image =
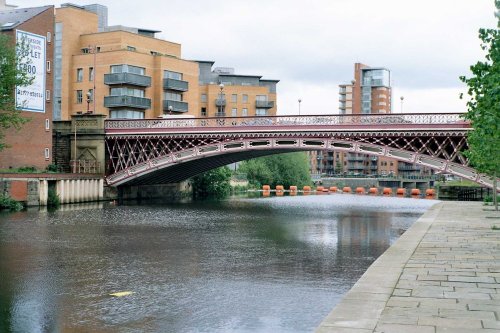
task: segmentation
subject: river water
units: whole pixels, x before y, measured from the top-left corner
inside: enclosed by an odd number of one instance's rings
[[[437,201],[346,195],[315,195],[309,196],[257,198],[233,198],[225,201],[162,205],[118,206],[107,204],[66,206],[55,212],[30,211],[0,214],[0,332],[312,332],[377,257],[383,253],[412,223]],[[129,296],[113,297],[109,293],[131,291]]]

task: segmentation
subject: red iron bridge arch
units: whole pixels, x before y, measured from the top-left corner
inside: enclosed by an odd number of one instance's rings
[[[492,179],[478,173],[472,168],[463,153],[467,148],[467,133],[472,130],[470,124],[462,119],[458,113],[443,113],[439,114],[389,114],[250,117],[188,118],[167,118],[132,120],[107,120],[105,124],[106,163],[107,184],[112,186],[146,184],[157,184],[179,182],[202,172],[224,165],[252,158],[278,153],[317,150],[332,150],[388,157],[400,161],[426,166],[442,173],[451,173],[492,188]]]

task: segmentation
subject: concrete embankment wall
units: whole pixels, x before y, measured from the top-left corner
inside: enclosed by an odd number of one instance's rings
[[[8,196],[17,201],[23,202],[27,206],[43,206],[47,205],[49,190],[54,190],[59,197],[61,204],[72,203],[81,203],[86,202],[99,201],[104,199],[104,181],[102,177],[98,176],[59,175],[41,174],[34,174],[24,175],[13,174],[0,176],[0,195]]]

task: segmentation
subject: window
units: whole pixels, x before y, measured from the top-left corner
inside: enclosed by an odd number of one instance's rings
[[[132,46],[127,46],[127,50],[130,51],[136,51],[136,48]]]
[[[242,111],[242,116],[248,116],[248,109],[247,108],[243,108]]]
[[[88,48],[82,48],[81,50],[83,54],[89,54],[90,53],[90,49]]]
[[[123,64],[119,65],[112,65],[111,68],[111,73],[130,73],[142,75],[145,75],[145,68],[131,65]]]
[[[45,97],[46,101],[50,101],[51,99],[51,92],[50,90],[46,90],[45,95]]]
[[[120,109],[116,110],[111,110],[110,114],[110,118],[113,119],[144,119],[144,113],[143,111],[135,110],[123,109]]]
[[[83,68],[78,68],[77,71],[77,82],[82,82],[83,80]]]
[[[164,92],[164,98],[165,100],[176,101],[182,101],[182,95],[183,94],[170,91],[166,91],[168,92]]]
[[[45,160],[49,160],[50,156],[50,150],[49,148],[45,148],[44,153]]]
[[[45,130],[48,131],[50,130],[50,121],[49,119],[45,119]]]
[[[110,95],[113,96],[128,96],[141,97],[145,97],[145,92],[144,90],[131,88],[125,87],[119,87],[117,88],[111,88]]]
[[[89,101],[93,101],[94,97],[94,91],[93,89],[89,89],[88,92],[87,96],[88,100]]]
[[[231,113],[232,117],[237,117],[237,108],[232,108],[232,112]]]
[[[232,94],[231,97],[231,102],[233,103],[237,103],[237,94]]]
[[[51,43],[51,32],[47,32],[47,38],[46,39],[47,43]]]
[[[201,102],[206,103],[207,101],[207,94],[202,94],[201,97]]]
[[[266,102],[267,100],[267,95],[257,95],[256,98],[257,102],[258,101]]]
[[[47,61],[46,64],[46,69],[47,73],[50,73],[51,71],[51,61]]]
[[[76,93],[76,104],[82,104],[83,100],[83,95],[82,90],[77,90]]]
[[[257,108],[256,111],[256,116],[267,116],[267,109],[263,108]]]
[[[166,78],[178,80],[182,80],[182,73],[175,72],[166,70],[164,72],[164,78]]]
[[[201,116],[207,116],[207,111],[206,107],[202,107],[201,110]]]
[[[89,67],[89,81],[93,81],[94,79],[94,67]]]
[[[244,103],[248,103],[248,95],[244,94],[242,96],[242,102]]]

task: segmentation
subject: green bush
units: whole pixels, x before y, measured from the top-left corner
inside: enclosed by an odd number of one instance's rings
[[[4,210],[19,211],[23,209],[24,208],[23,204],[13,199],[8,196],[2,195],[0,195],[0,210]]]
[[[48,196],[47,205],[49,208],[59,208],[60,204],[60,199],[58,195],[54,189],[50,189],[48,192]]]
[[[17,172],[22,173],[33,173],[37,171],[36,167],[32,166],[23,166],[25,167],[21,167],[17,169]]]
[[[48,172],[52,172],[55,173],[59,171],[58,168],[58,166],[54,164],[50,164],[46,167],[46,171]]]

